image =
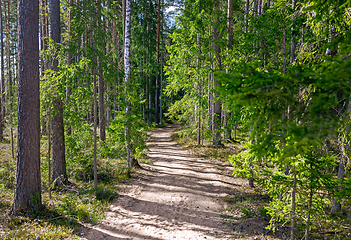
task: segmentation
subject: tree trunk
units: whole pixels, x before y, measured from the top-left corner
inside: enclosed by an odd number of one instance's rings
[[[197,144],[200,145],[201,145],[201,98],[202,98],[201,94],[201,90],[200,75],[200,56],[201,52],[200,37],[198,33],[197,36],[197,46],[199,50],[198,51],[196,62],[197,74],[197,81],[196,85],[197,91],[197,98],[198,98],[196,102],[197,106],[196,105],[197,110],[197,114],[195,114],[195,122],[197,122]]]
[[[245,23],[245,33],[248,33],[248,22],[249,10],[250,0],[246,0],[246,8]]]
[[[221,119],[222,105],[220,100],[219,99],[219,95],[216,89],[215,91],[214,112],[213,130],[214,134],[213,143],[214,146],[218,146],[221,145]],[[215,11],[215,26],[213,27],[214,37],[214,47],[216,55],[215,56],[216,60],[215,69],[220,71],[221,67],[221,50],[218,42],[220,38],[219,37],[219,33],[220,23],[219,16],[220,8],[219,10],[220,3],[219,5],[219,0],[216,0],[215,3],[214,7]],[[219,84],[215,79],[215,87]]]
[[[131,42],[131,0],[126,0],[125,7],[125,25],[124,30],[125,28],[124,41],[124,59],[125,81],[126,87],[125,91],[127,92],[129,89],[128,85],[130,84],[131,72],[130,50]],[[132,148],[130,141],[130,111],[131,111],[129,103],[131,101],[128,99],[126,99],[127,105],[126,109],[127,119],[127,123],[125,127],[125,137],[126,141],[127,159],[129,167],[131,169],[134,165],[133,151]]]
[[[63,184],[67,183],[66,163],[65,156],[64,126],[63,119],[63,103],[61,98],[57,95],[53,102],[55,114],[53,118],[52,127],[53,127],[52,146],[53,155],[52,158],[53,172],[52,178],[55,184]],[[54,42],[60,43],[60,0],[50,0],[50,19],[51,37]],[[52,62],[52,70],[58,71],[58,62],[57,55],[54,55]],[[60,83],[58,88],[62,87]]]
[[[104,84],[104,80],[101,71],[98,78],[98,84],[99,102],[99,117],[100,133],[100,137],[101,141],[105,141],[106,137],[105,130],[106,123],[105,125],[105,112],[104,93],[104,88],[105,88]]]
[[[12,79],[11,58],[11,50],[10,43],[11,45],[10,36],[10,3],[8,0],[7,5],[7,14],[5,11],[6,21],[7,21],[6,28],[6,47],[7,63],[8,83],[8,105],[9,119],[10,133],[11,147],[12,159],[14,159],[14,151],[13,130],[13,121],[12,104],[13,100],[12,91]]]
[[[161,63],[160,68],[161,72],[160,73],[160,81],[161,79],[160,88],[160,124],[162,124],[163,120],[163,103],[162,99],[163,95],[163,51],[164,50],[160,51],[160,59]],[[164,11],[162,6],[161,11],[162,12],[161,19],[161,24],[160,29],[161,27],[161,32],[163,32],[163,24],[164,20],[163,13]],[[162,43],[164,42],[163,33],[162,35]],[[163,5],[163,0],[161,1],[161,5]],[[163,50],[163,43],[161,46]]]
[[[342,154],[338,168],[338,175],[337,177],[340,183],[343,182],[345,174],[345,170],[347,155],[346,150],[348,147],[347,141],[345,141],[340,135],[339,138],[338,136],[339,140],[340,149]],[[339,198],[335,197],[332,203],[331,212],[332,213],[338,212],[341,211],[341,203]],[[348,114],[349,114],[351,105],[350,103],[346,112]],[[349,128],[348,126],[346,132],[348,132]]]
[[[16,182],[14,200],[12,211],[14,215],[33,207],[41,205],[41,187],[40,164],[40,112],[39,89],[39,41],[38,37],[39,29],[39,0],[18,0],[18,93],[18,123],[17,128],[18,132],[17,147]]]
[[[52,141],[51,126],[51,120],[52,116],[51,115],[51,111],[49,111],[48,116],[48,149],[48,187],[49,197],[51,200],[51,182],[52,184],[51,177],[52,172],[51,169],[51,145]]]
[[[4,93],[5,89],[4,82],[4,56],[3,45],[3,36],[2,9],[2,1],[0,0],[0,32],[1,44],[1,62],[0,60],[1,66],[1,75],[0,94],[1,94],[0,99],[0,139],[1,141],[4,137],[3,135],[4,129],[4,117],[5,111],[4,107],[5,103]]]
[[[72,15],[70,7],[69,10],[68,15],[69,13],[68,20],[68,40],[71,41],[71,29]],[[69,98],[71,94],[71,89],[70,84],[72,81],[72,79],[70,79],[70,80],[66,85],[66,102],[68,103],[70,99]],[[73,50],[69,49],[67,59],[68,57],[67,62],[69,67],[71,66],[73,61],[73,56],[72,51]],[[69,122],[67,127],[68,127],[67,131],[70,136],[71,133],[71,129],[70,124]],[[69,6],[72,7],[73,5],[73,0],[69,0]]]
[[[43,51],[47,50],[47,40],[48,36],[47,29],[48,29],[47,24],[47,5],[46,0],[40,0],[40,27],[41,45],[41,49],[39,50]],[[46,135],[48,127],[47,124],[48,120],[46,118],[50,117],[48,116],[43,116],[42,119],[42,124],[41,133]],[[40,66],[42,76],[47,69],[48,65],[48,64],[46,60],[42,57],[41,60],[41,64]]]
[[[295,61],[295,55],[296,43],[296,39],[295,18],[296,4],[297,0],[292,0],[292,8],[294,12],[293,20],[292,33],[291,47],[290,56],[290,64],[293,64]]]
[[[155,103],[155,124],[159,124],[159,119],[160,119],[159,115],[160,103],[160,72],[159,67],[160,59],[160,37],[161,17],[161,0],[158,0],[158,17],[157,22],[158,20],[157,27],[157,44],[156,48],[157,60],[157,72],[156,76]]]
[[[227,49],[228,51],[232,48],[233,36],[233,19],[232,21],[233,16],[232,7],[233,9],[233,4],[232,0],[228,0],[227,11],[227,19],[228,35],[227,39],[228,41],[228,45]],[[228,112],[228,109],[226,105],[224,112],[223,110],[224,116],[224,126],[225,130],[224,135],[224,140],[230,139],[231,137],[231,131],[229,126],[228,123],[231,114],[232,113]],[[226,68],[226,72],[228,73],[229,72],[228,65]]]
[[[310,188],[309,198],[308,207],[307,211],[308,211],[306,223],[305,240],[309,240],[309,236],[310,220],[312,206],[313,194],[313,189],[312,184]]]
[[[296,188],[297,180],[296,173],[296,169],[294,169],[293,174],[293,181],[292,194],[291,192],[292,198],[292,203],[291,220],[291,240],[294,240],[294,236],[295,220],[296,216],[295,218],[296,200]]]
[[[96,93],[97,89],[96,84],[96,80],[97,74],[96,67],[94,67],[94,77],[93,75],[94,81],[94,103],[94,154],[93,158],[94,160],[93,166],[94,164],[94,188],[97,189],[97,116],[97,95]],[[95,58],[94,60],[96,60]]]

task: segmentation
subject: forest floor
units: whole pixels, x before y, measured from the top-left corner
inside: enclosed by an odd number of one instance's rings
[[[148,144],[149,148],[148,161],[142,164],[142,169],[136,171],[133,176],[134,180],[117,186],[119,197],[113,201],[108,212],[106,212],[106,218],[97,225],[83,226],[80,231],[81,239],[95,240],[100,239],[149,239],[153,240],[172,239],[285,239],[284,231],[274,234],[265,228],[269,224],[260,210],[257,211],[257,202],[263,203],[265,196],[257,193],[248,187],[247,181],[232,176],[232,166],[228,163],[212,159],[195,156],[172,140],[172,132],[180,127],[176,123],[165,127],[153,130]]]

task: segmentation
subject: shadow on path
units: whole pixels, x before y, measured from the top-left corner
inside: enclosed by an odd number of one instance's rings
[[[86,239],[149,239],[153,240],[170,239],[234,239],[245,236],[233,232],[233,225],[225,223],[225,219],[221,213],[227,206],[223,199],[232,193],[234,186],[241,186],[230,176],[224,176],[221,171],[228,164],[193,156],[185,149],[177,145],[171,138],[171,133],[180,125],[174,124],[163,128],[152,130],[149,142],[149,158],[154,164],[143,164],[143,169],[138,171],[133,182],[126,185],[124,189],[120,189],[121,194],[119,198],[115,200],[106,215],[106,219],[99,225],[82,230]],[[252,236],[246,236],[245,239],[253,239]]]

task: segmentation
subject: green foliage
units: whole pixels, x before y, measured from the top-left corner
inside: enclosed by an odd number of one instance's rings
[[[85,181],[93,179],[93,158],[91,157],[93,153],[93,136],[92,138],[93,133],[92,126],[89,124],[83,123],[81,127],[71,131],[71,134],[65,136],[66,150],[66,156],[68,160],[67,163],[67,169],[70,175],[74,178],[81,180],[85,180]]]
[[[102,152],[105,156],[112,157],[126,157],[125,134],[125,129],[127,125],[129,126],[130,140],[133,150],[133,154],[136,159],[141,159],[145,158],[145,151],[147,148],[146,142],[148,138],[147,131],[149,130],[149,126],[142,120],[138,114],[130,114],[128,118],[126,115],[126,112],[122,111],[117,113],[115,119],[111,121],[109,128],[109,132],[110,136],[106,141],[103,148]]]
[[[243,213],[243,218],[250,218],[254,216],[255,216],[255,212],[253,211],[249,208],[245,206],[244,205],[241,209],[242,215]]]
[[[230,162],[233,166],[233,175],[236,177],[248,178],[256,176],[256,171],[253,170],[253,166],[258,167],[254,163],[258,162],[254,160],[256,160],[256,159],[255,155],[249,152],[251,151],[247,150],[244,150],[238,154],[230,156],[229,155],[229,160]]]
[[[14,189],[15,179],[15,171],[16,163],[13,161],[7,161],[2,164],[3,165],[0,169],[0,184],[2,191],[6,191],[6,189]]]

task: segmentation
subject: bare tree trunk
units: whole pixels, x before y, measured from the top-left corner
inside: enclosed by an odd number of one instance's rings
[[[125,79],[126,87],[125,91],[128,91],[129,89],[128,85],[130,84],[131,72],[130,50],[131,42],[131,0],[126,0],[125,9],[125,25],[124,30],[125,28],[124,41],[124,57]],[[130,99],[126,99],[127,105],[126,109],[127,119],[127,123],[125,127],[125,139],[127,154],[127,160],[130,168],[134,167],[135,164],[139,165],[136,160],[135,158],[134,160],[132,147],[130,141],[130,116],[131,106],[129,106]]]
[[[233,9],[233,4],[232,0],[228,0],[227,11],[227,20],[228,34],[227,38],[228,42],[228,46],[227,48],[228,52],[230,50],[232,46],[233,36],[233,19],[232,21],[233,16],[232,7]],[[231,112],[228,112],[227,106],[225,104],[225,108],[223,112],[224,114],[224,126],[225,130],[224,135],[224,140],[230,139],[231,137],[231,131],[229,127],[228,122],[230,118],[231,114]],[[228,73],[229,71],[228,66],[226,66],[226,72]]]
[[[8,0],[7,5],[7,20],[6,31],[7,29],[6,38],[6,46],[7,58],[8,78],[8,97],[9,105],[8,109],[9,113],[10,136],[11,142],[11,147],[12,159],[14,159],[15,158],[14,153],[14,148],[13,129],[13,118],[12,107],[13,103],[12,88],[12,80],[11,61],[11,48],[10,43],[11,45],[10,36],[10,3]]]
[[[4,109],[5,101],[5,96],[4,73],[4,60],[3,41],[3,28],[2,9],[2,1],[0,0],[0,26],[1,50],[1,76],[0,95],[1,93],[0,100],[0,139],[1,141],[4,137],[3,135],[4,129],[4,123],[5,107]]]
[[[159,104],[160,92],[160,72],[159,67],[160,59],[159,61],[160,55],[160,36],[161,18],[161,0],[158,0],[158,14],[157,33],[157,44],[156,48],[157,60],[157,70],[156,79],[155,106],[155,124],[158,124],[160,119],[159,114],[160,102]]]
[[[208,106],[209,122],[209,130],[212,131],[213,131],[213,91],[212,93],[213,85],[213,78],[212,73],[209,73],[208,93],[208,100],[209,108]],[[211,64],[211,68],[213,68],[213,64]],[[211,55],[210,53],[210,57],[211,59]]]
[[[246,8],[245,23],[245,33],[248,33],[248,22],[249,10],[250,0],[246,0]]]
[[[295,61],[295,57],[296,41],[296,34],[295,30],[296,32],[295,25],[295,15],[293,17],[292,37],[291,44],[290,60],[290,64],[293,64]],[[297,14],[295,13],[296,9],[296,4],[297,0],[292,0],[292,8],[294,12],[294,14]]]
[[[338,136],[339,144],[342,155],[339,163],[338,170],[338,178],[339,182],[342,182],[344,178],[345,172],[346,160],[347,156],[346,153],[347,145],[347,141],[343,140],[341,136]],[[333,200],[331,209],[331,213],[333,213],[341,211],[341,206],[340,199],[336,197]],[[351,104],[349,104],[348,111],[346,112],[348,115],[351,109],[350,108]]]
[[[105,128],[105,113],[104,92],[104,88],[105,88],[104,84],[104,80],[101,71],[98,78],[98,83],[99,101],[99,115],[100,133],[100,137],[101,141],[105,141],[106,137]]]
[[[200,145],[201,145],[201,98],[202,96],[200,95],[201,91],[200,76],[199,71],[200,73],[200,53],[201,55],[200,47],[201,49],[200,42],[200,37],[198,33],[197,35],[197,45],[199,49],[199,53],[198,51],[196,62],[198,74],[197,87],[197,92],[198,90],[197,97],[198,99],[196,105],[197,103],[197,110],[198,108],[197,115],[197,121],[195,118],[195,122],[197,122],[197,144]]]
[[[39,0],[18,0],[18,59],[18,123],[17,127],[18,131],[17,146],[16,183],[15,188],[14,201],[12,209],[12,214],[17,214],[33,207],[41,205],[41,187],[40,164],[40,112],[39,89],[39,41],[38,37],[39,29]]]
[[[294,240],[295,235],[294,237],[295,220],[296,216],[295,218],[296,201],[296,189],[297,179],[296,174],[296,170],[294,167],[293,174],[293,181],[292,194],[291,192],[292,198],[292,204],[291,221],[291,240]]]
[[[221,118],[222,106],[217,90],[215,90],[214,114],[213,133],[214,131],[213,146],[217,146],[221,145]],[[216,54],[215,56],[216,60],[215,69],[220,71],[221,67],[221,50],[218,42],[220,38],[219,37],[219,31],[220,23],[219,16],[220,8],[219,10],[220,3],[219,5],[219,0],[216,0],[215,3],[214,7],[215,11],[215,26],[213,27],[214,39],[214,47]],[[219,84],[215,79],[215,87]]]
[[[93,155],[94,153],[93,159],[94,157],[94,164],[93,162],[94,168],[94,188],[97,189],[97,116],[97,93],[96,95],[97,88],[96,83],[97,71],[95,66],[94,69],[94,90],[94,151]],[[94,60],[96,60],[95,58]]]
[[[162,124],[163,120],[163,111],[162,106],[163,100],[162,102],[163,92],[163,58],[162,58],[163,56],[161,51],[161,72],[160,76],[161,80],[160,87],[160,124]]]
[[[63,104],[62,100],[60,96],[56,96],[53,102],[55,111],[56,112],[52,122],[53,128],[52,145],[53,155],[52,159],[53,163],[53,174],[52,178],[55,184],[63,184],[67,183],[66,163],[65,154],[65,141],[64,134],[63,111]],[[60,0],[50,0],[50,19],[51,37],[54,42],[60,43]],[[56,54],[52,61],[52,70],[58,71],[58,60]],[[60,83],[58,87],[62,87]]]
[[[143,53],[142,60],[143,58],[142,63],[142,85],[144,89],[143,90],[144,93],[143,98],[146,97],[147,100],[147,85],[145,79],[145,40],[143,35]],[[142,111],[144,122],[148,122],[147,121],[145,113],[145,101],[143,104],[143,109]]]
[[[163,115],[162,117],[163,112],[162,107],[163,107],[162,103],[163,85],[163,55],[163,51],[160,52],[161,56],[160,55],[161,60],[160,71],[161,69],[160,76],[160,108],[160,124],[162,124],[163,119],[162,121]],[[161,23],[160,27],[162,32],[163,32],[163,13],[160,19]],[[161,1],[161,5],[163,5],[163,1]],[[163,12],[163,7],[161,10],[162,14]],[[162,21],[161,19],[162,17]],[[162,38],[163,40],[163,37]]]
[[[52,172],[51,169],[51,143],[52,139],[51,130],[51,111],[49,111],[48,116],[48,187],[49,197],[51,200],[51,182],[52,184],[51,177]]]
[[[40,26],[41,46],[41,51],[43,51],[47,50],[48,33],[47,32],[48,28],[47,25],[47,4],[46,0],[40,0]],[[46,118],[50,116],[43,116],[42,119],[41,133],[46,135],[48,127],[47,124],[48,120]],[[48,64],[46,60],[42,57],[41,60],[41,66],[40,64],[41,71],[42,76],[47,69],[48,68]]]
[[[68,15],[69,13],[68,20],[68,39],[70,42],[71,38],[71,29],[72,15],[70,7],[69,10]],[[70,99],[69,99],[71,94],[71,90],[70,83],[67,83],[66,86],[66,102],[68,103]],[[73,61],[73,56],[71,48],[68,52],[67,60],[68,66],[71,66]],[[69,122],[67,127],[68,127],[67,131],[70,136],[71,133],[71,127]],[[69,6],[72,7],[73,5],[73,0],[69,0]],[[69,82],[72,82],[72,80],[71,78]]]
[[[309,236],[310,220],[312,206],[313,194],[313,189],[311,185],[310,189],[309,198],[308,207],[307,211],[308,211],[306,222],[306,223],[305,240],[309,240]]]
[[[286,73],[286,32],[284,27],[283,34],[283,73]]]

